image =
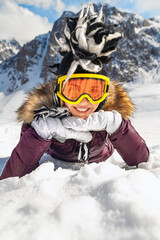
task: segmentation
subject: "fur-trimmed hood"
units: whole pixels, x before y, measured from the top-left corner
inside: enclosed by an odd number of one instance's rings
[[[33,89],[28,95],[27,99],[26,100],[20,107],[17,111],[17,120],[25,123],[30,124],[33,120],[34,116],[34,112],[35,110],[40,108],[45,105],[46,106],[50,108],[54,108],[55,106],[53,98],[53,94],[55,83],[55,81],[51,81],[43,84],[38,87]],[[121,114],[124,119],[128,119],[132,114],[134,110],[134,106],[130,98],[127,93],[117,82],[111,81],[110,84],[109,88],[109,92],[107,102],[103,105],[102,109],[106,111],[116,110],[117,111]]]

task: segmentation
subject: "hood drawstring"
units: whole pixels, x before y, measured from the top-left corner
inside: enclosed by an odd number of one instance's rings
[[[90,147],[89,143],[84,143],[80,142],[79,149],[78,157],[78,161],[82,161],[81,160],[85,163],[88,163],[88,161],[90,153]]]

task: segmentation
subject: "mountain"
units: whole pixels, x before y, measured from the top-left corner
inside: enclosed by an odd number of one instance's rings
[[[14,39],[10,39],[12,40],[0,40],[0,64],[5,60],[10,57],[14,56],[15,55],[20,51],[21,47],[19,43]]]
[[[116,52],[112,54],[112,61],[105,66],[109,77],[113,80],[117,80],[121,82],[139,81],[144,82],[160,82],[160,18],[145,19],[142,17],[132,13],[123,12],[106,4],[103,8],[104,15],[107,21],[109,21],[114,24],[118,25],[117,28],[124,33],[124,37],[119,43]],[[60,61],[61,57],[57,52],[57,44],[54,36],[55,32],[62,32],[65,24],[65,18],[69,16],[75,17],[75,14],[71,12],[64,12],[60,18],[55,21],[51,32],[41,35],[24,45],[18,54],[3,61],[0,65],[0,89],[5,92],[11,92],[22,87],[26,84],[31,87],[39,82],[49,81],[53,75],[48,70],[47,65],[51,65]],[[101,6],[99,5],[95,5],[95,10],[98,11]]]
[[[22,89],[24,84],[28,83],[28,88],[32,87],[35,84],[41,82],[40,79],[40,75],[45,55],[46,56],[49,38],[50,37],[50,33],[46,33],[48,34],[44,34],[37,37],[33,40],[24,45],[17,55],[14,56],[7,59],[1,63],[0,68],[0,90],[6,93],[8,92],[12,92],[22,86]]]

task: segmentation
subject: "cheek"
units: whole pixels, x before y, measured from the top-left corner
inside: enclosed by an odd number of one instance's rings
[[[99,104],[93,104],[93,112],[98,108]]]
[[[72,114],[73,106],[70,104],[65,102],[64,104],[67,108],[68,106],[68,108]]]

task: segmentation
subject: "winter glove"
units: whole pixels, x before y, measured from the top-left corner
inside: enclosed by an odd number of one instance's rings
[[[78,131],[70,129],[65,128],[62,123],[60,119],[56,117],[54,118],[49,117],[45,119],[41,118],[37,118],[39,119],[33,121],[31,125],[34,128],[38,135],[44,139],[48,140],[52,138],[54,138],[63,143],[67,139],[74,139],[81,142],[88,142],[92,140],[92,135],[90,132],[84,131],[86,132],[80,131]]]
[[[84,120],[84,119],[72,116],[62,119],[63,126],[69,129],[72,129],[76,131],[86,131],[84,132],[93,131],[99,131],[106,130],[110,135],[117,131],[121,124],[122,120],[121,114],[120,114],[116,111],[106,111],[100,110],[99,112],[95,112],[91,114],[88,118]]]

